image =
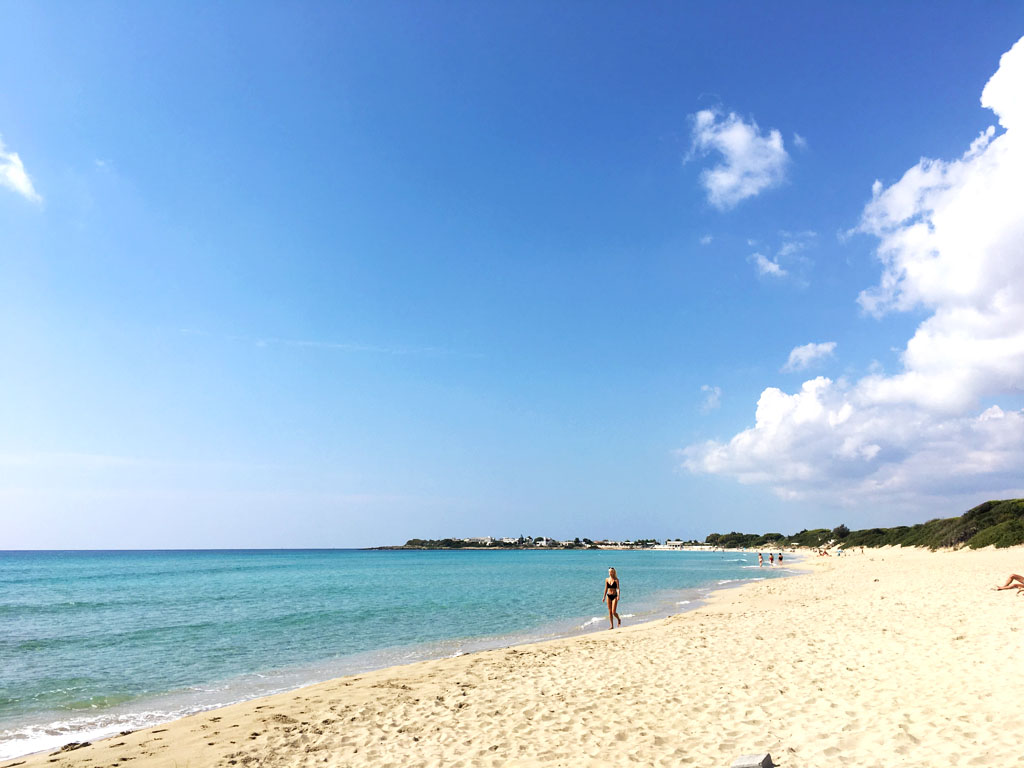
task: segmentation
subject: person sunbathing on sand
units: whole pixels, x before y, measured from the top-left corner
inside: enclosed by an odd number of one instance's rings
[[[1020,590],[1024,590],[1024,577],[1017,574],[1011,574],[1004,585],[993,588],[997,591],[1009,589],[1018,589],[1018,595],[1020,594]]]
[[[605,581],[604,586],[604,593],[602,599],[603,603],[607,602],[609,613],[610,629],[614,629],[615,625],[615,618],[621,627],[621,619],[617,613],[617,609],[620,593],[619,579],[614,568],[610,566],[608,577]]]

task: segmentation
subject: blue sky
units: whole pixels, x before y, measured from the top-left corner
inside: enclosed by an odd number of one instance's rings
[[[443,535],[658,536],[894,524],[959,513],[984,499],[1024,494],[1024,341],[1024,216],[1021,187],[1024,7],[1018,3],[639,3],[621,7],[577,3],[69,4],[4,3],[0,76],[0,547],[366,546]]]

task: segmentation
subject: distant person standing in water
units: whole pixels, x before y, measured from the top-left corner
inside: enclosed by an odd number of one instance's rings
[[[770,565],[773,567],[775,562],[774,553],[770,553],[769,556]]]
[[[783,561],[783,554],[781,551],[778,555],[778,561],[780,566],[782,565]]]
[[[759,567],[763,567],[763,554],[759,552],[758,555],[758,561]]]
[[[605,581],[602,602],[606,602],[608,607],[610,625],[609,629],[614,629],[615,625],[616,618],[620,627],[621,625],[621,619],[617,612],[617,607],[620,595],[620,584],[614,567],[610,567],[607,579]]]

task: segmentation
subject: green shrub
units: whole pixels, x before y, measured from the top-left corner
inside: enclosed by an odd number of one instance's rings
[[[809,530],[805,529],[787,538],[775,533],[768,533],[761,535],[732,532],[728,534],[711,534],[706,538],[706,543],[726,547],[767,547],[771,544],[817,548],[837,539],[845,547],[915,546],[934,549],[967,546],[974,548],[987,546],[1006,547],[1024,544],[1024,498],[998,501],[987,501],[956,517],[948,518],[936,518],[910,526],[881,527],[851,531],[844,523],[831,530],[823,528]]]

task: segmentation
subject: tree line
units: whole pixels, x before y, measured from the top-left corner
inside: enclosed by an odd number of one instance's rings
[[[774,549],[798,546],[816,548],[831,546],[856,547],[879,547],[892,545],[926,547],[933,549],[962,547],[979,548],[991,545],[1000,548],[1024,544],[1024,499],[986,501],[959,516],[948,518],[937,518],[916,525],[850,530],[844,523],[834,528],[806,529],[787,537],[780,533],[748,534],[733,531],[727,534],[713,533],[706,537],[705,543],[722,548],[749,548]]]

